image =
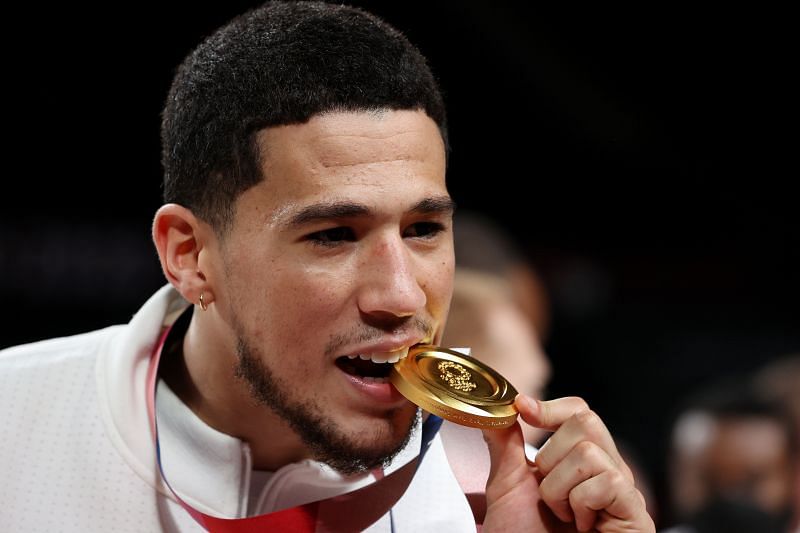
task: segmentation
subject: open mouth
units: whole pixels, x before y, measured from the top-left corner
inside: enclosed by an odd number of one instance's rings
[[[348,355],[342,356],[336,359],[336,365],[343,371],[348,374],[359,378],[366,383],[386,383],[394,363],[407,356],[408,352],[408,348],[397,351],[377,354],[370,354]]]

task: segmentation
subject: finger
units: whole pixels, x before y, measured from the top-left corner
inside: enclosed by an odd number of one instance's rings
[[[566,397],[548,401],[540,401],[520,393],[515,400],[515,404],[525,422],[535,427],[555,431],[567,420],[577,412],[589,409],[587,403],[579,397]]]
[[[608,470],[615,470],[616,466],[612,459],[597,445],[588,441],[581,441],[543,479],[540,484],[540,493],[542,498],[558,518],[566,522],[571,522],[574,517],[570,502],[570,493],[574,488],[587,480]]]
[[[643,524],[637,524],[648,516],[643,510],[642,500],[638,491],[625,477],[619,470],[611,469],[594,476],[575,487],[570,493],[569,497],[570,505],[574,514],[576,526],[579,531],[587,531],[596,526],[595,522],[599,519],[603,521],[612,518],[618,521],[630,522],[632,531],[638,531]]]
[[[631,483],[633,479],[632,471],[625,463],[618,451],[609,431],[598,415],[593,411],[587,409],[578,412],[565,421],[540,449],[536,457],[536,464],[545,476],[561,461],[562,461],[579,442],[588,441],[597,445],[613,460],[617,468],[619,468]]]

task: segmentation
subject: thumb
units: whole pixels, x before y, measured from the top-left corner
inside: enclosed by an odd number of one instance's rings
[[[491,462],[491,467],[486,489],[486,515],[483,527],[484,532],[529,531],[561,531],[551,527],[554,523],[558,527],[558,520],[553,521],[549,515],[538,491],[538,483],[535,473],[535,467],[529,465],[525,456],[523,435],[519,422],[506,429],[483,430],[484,439],[488,446]]]
[[[502,429],[483,429],[483,436],[489,450],[491,465],[489,480],[497,476],[504,476],[508,474],[507,470],[530,465],[526,457],[524,435],[519,423],[515,422],[512,426]],[[523,395],[518,395],[515,399],[515,404],[523,419],[532,420],[537,418],[540,410],[537,402]],[[523,469],[525,474],[529,474],[529,469]]]
[[[483,436],[488,448],[491,463],[486,492],[487,504],[491,505],[493,499],[501,496],[518,484],[523,482],[530,477],[530,468],[525,455],[524,440],[522,430],[519,424],[515,422],[513,426],[503,429],[483,429]]]

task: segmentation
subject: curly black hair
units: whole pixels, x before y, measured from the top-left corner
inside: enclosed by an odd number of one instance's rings
[[[162,162],[164,169],[164,200],[185,206],[223,235],[232,218],[232,208],[239,195],[265,178],[260,169],[256,133],[266,127],[304,123],[317,114],[333,111],[402,110],[423,110],[437,124],[448,147],[445,109],[439,87],[424,57],[400,32],[362,9],[319,2],[269,2],[232,20],[201,43],[181,64],[172,83],[162,117]]]

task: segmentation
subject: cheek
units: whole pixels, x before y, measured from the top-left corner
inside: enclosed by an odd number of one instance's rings
[[[422,285],[427,297],[427,304],[428,310],[437,323],[436,325],[438,330],[446,322],[453,290],[454,268],[453,261],[449,260],[436,262],[434,267],[430,268],[426,273],[426,278]]]
[[[340,316],[347,299],[348,284],[341,275],[307,269],[300,269],[274,276],[271,285],[271,296],[274,306],[273,321],[284,328],[295,331],[313,328],[316,332],[324,329],[326,323],[329,327],[333,317]]]
[[[452,296],[454,277],[454,266],[453,261],[442,261],[438,266],[431,274],[431,282],[437,301],[443,302],[445,309],[448,308]]]

